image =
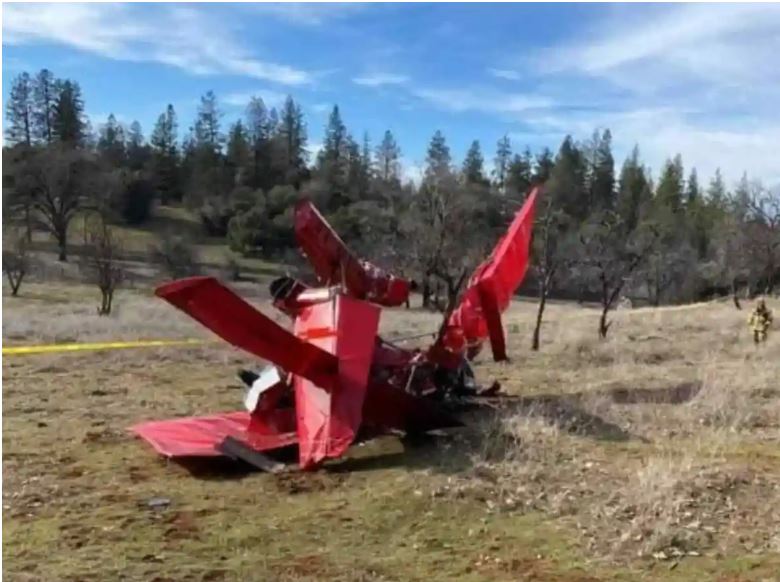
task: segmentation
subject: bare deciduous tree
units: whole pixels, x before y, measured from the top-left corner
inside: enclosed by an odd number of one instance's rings
[[[657,232],[650,230],[642,235],[638,233],[627,234],[622,221],[615,212],[606,211],[586,222],[580,234],[580,256],[578,262],[581,269],[579,274],[587,286],[598,291],[601,308],[601,314],[599,319],[598,332],[600,338],[606,338],[611,323],[608,319],[608,313],[619,297],[630,277],[650,253],[657,238]]]
[[[10,286],[12,296],[17,296],[22,282],[29,269],[29,261],[28,250],[29,244],[25,234],[13,231],[3,240],[2,266]]]
[[[563,211],[554,207],[552,196],[548,196],[537,219],[533,248],[534,261],[533,266],[537,281],[539,300],[535,325],[532,337],[532,350],[538,351],[540,344],[540,335],[544,312],[549,294],[553,290],[559,269],[564,263],[565,252],[563,252],[566,242],[564,238],[566,234],[567,219]]]
[[[84,252],[81,259],[87,281],[97,286],[101,293],[101,303],[98,311],[98,315],[110,315],[112,308],[115,291],[124,279],[124,271],[120,261],[121,243],[112,229],[102,217],[98,216],[85,224],[84,233]]]

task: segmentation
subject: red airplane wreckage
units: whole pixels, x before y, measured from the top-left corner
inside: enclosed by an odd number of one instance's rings
[[[191,316],[227,342],[273,364],[257,373],[243,370],[238,374],[248,387],[244,411],[142,423],[130,428],[162,455],[175,459],[222,456],[242,460],[266,471],[276,471],[286,467],[269,455],[276,451],[297,447],[300,469],[314,469],[327,459],[341,457],[354,442],[389,433],[422,434],[436,429],[463,426],[453,411],[499,390],[497,384],[483,391],[476,385],[469,361],[489,339],[495,361],[507,360],[501,317],[527,270],[537,188],[533,189],[490,255],[474,272],[458,306],[446,316],[434,343],[428,349],[405,349],[377,336],[381,306],[399,306],[408,299],[411,284],[355,257],[309,201],[298,202],[294,216],[296,238],[323,287],[311,288],[287,276],[271,283],[272,305],[293,319],[292,333],[278,324],[212,277],[191,277],[158,286],[155,294]]]

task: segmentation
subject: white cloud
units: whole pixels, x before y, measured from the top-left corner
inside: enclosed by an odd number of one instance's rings
[[[323,147],[323,142],[308,142],[306,149],[309,154],[311,159],[316,159],[316,158]]]
[[[403,75],[388,73],[374,73],[351,79],[356,84],[371,87],[376,87],[390,85],[402,85],[408,83],[410,79],[407,76]]]
[[[252,9],[281,19],[293,24],[304,26],[319,26],[331,21],[344,18],[365,10],[366,5],[359,3],[322,3],[292,2],[274,3],[273,2],[252,4]]]
[[[775,65],[775,57],[780,51],[780,6],[765,4],[734,3],[730,4],[696,4],[655,6],[650,8],[621,11],[600,24],[596,33],[587,38],[543,52],[537,63],[542,71],[575,71],[595,76],[601,76],[619,83],[626,80],[634,87],[655,89],[669,84],[702,81],[733,86],[750,82],[767,81],[767,76],[780,79],[780,70]]]
[[[516,81],[522,79],[521,75],[518,71],[507,69],[502,69],[490,68],[486,71],[494,77],[506,80]]]
[[[410,181],[418,186],[420,185],[424,176],[425,168],[424,163],[410,159],[402,156],[400,160],[401,170],[401,177],[402,181]]]
[[[266,89],[253,90],[255,91],[237,92],[229,93],[219,100],[227,106],[236,107],[246,107],[254,96],[255,97],[262,99],[266,107],[277,107],[282,105],[287,96],[283,93]]]
[[[196,75],[227,74],[251,77],[288,85],[300,85],[311,81],[310,73],[288,66],[257,59],[234,41],[230,29],[199,9],[181,6],[145,5],[142,10],[136,5],[108,4],[15,4],[4,4],[3,25],[3,42],[9,44],[27,44],[54,43],[68,46],[115,60],[156,62],[176,67]]]
[[[551,108],[554,104],[551,99],[542,96],[518,93],[505,93],[493,90],[451,89],[440,89],[418,88],[412,91],[413,95],[428,102],[441,109],[456,112],[476,111],[488,113],[507,114],[524,112],[533,109]]]
[[[576,139],[588,138],[596,128],[608,128],[612,131],[616,162],[618,168],[635,144],[639,145],[641,156],[657,176],[666,159],[680,153],[687,168],[696,167],[701,179],[709,179],[719,167],[728,181],[737,181],[743,172],[772,184],[780,181],[780,166],[777,162],[777,146],[780,142],[780,122],[770,125],[754,124],[725,128],[709,123],[696,124],[673,108],[658,107],[653,108],[595,114],[582,112],[550,112],[526,119],[531,131],[527,133],[510,135],[514,140],[532,135],[544,135],[551,139],[553,146],[557,146],[566,134],[570,134]]]

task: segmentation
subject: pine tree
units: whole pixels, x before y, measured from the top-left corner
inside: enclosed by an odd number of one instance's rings
[[[588,170],[588,178],[590,193],[590,204],[592,210],[612,210],[615,205],[615,189],[614,160],[611,150],[611,132],[607,129],[600,135],[595,131],[591,145],[590,166]]]
[[[482,155],[480,145],[478,140],[474,140],[471,145],[465,157],[462,170],[465,181],[469,184],[484,184],[487,182],[484,174],[484,159]]]
[[[274,179],[272,167],[272,137],[276,128],[262,99],[258,97],[252,97],[246,111],[246,127],[252,158],[252,174],[251,183],[254,187],[269,190],[274,184]]]
[[[196,119],[194,128],[195,144],[198,149],[205,153],[211,153],[213,158],[220,153],[224,141],[224,137],[221,133],[220,128],[220,121],[222,114],[219,109],[216,97],[213,91],[209,91],[202,96]]]
[[[145,142],[141,124],[137,121],[133,121],[130,125],[127,137],[127,147],[126,145],[128,166],[134,170],[139,170],[143,168],[149,157],[149,149]]]
[[[639,150],[635,145],[631,154],[625,161],[622,167],[618,184],[617,193],[616,209],[627,232],[634,232],[646,207],[652,196],[651,189],[644,166],[640,163]]]
[[[426,176],[434,177],[440,175],[449,173],[451,170],[451,157],[450,150],[441,131],[437,130],[432,138],[428,148],[426,160],[427,164],[426,171]]]
[[[251,165],[251,148],[247,134],[241,121],[239,120],[230,128],[227,146],[226,156],[228,165],[232,173],[233,183],[236,184],[244,183],[249,169]]]
[[[514,198],[524,198],[530,187],[534,179],[533,174],[533,159],[530,151],[527,147],[522,154],[516,154],[512,159],[508,167],[506,187],[506,193]]]
[[[164,112],[159,116],[151,137],[151,142],[153,157],[153,173],[154,183],[160,192],[162,204],[166,204],[172,199],[178,199],[181,195],[181,191],[179,179],[177,139],[178,128],[177,117],[173,107],[170,103]]]
[[[110,114],[106,122],[100,131],[100,137],[97,144],[97,150],[108,163],[115,167],[123,165],[126,159],[126,152],[124,130],[115,118],[114,114]]]
[[[724,210],[728,194],[721,174],[720,168],[718,168],[710,182],[707,192],[708,204],[713,208]]]
[[[545,147],[541,153],[536,156],[534,170],[532,179],[534,183],[544,183],[549,179],[553,168],[555,164],[552,153],[549,148]]]
[[[669,209],[673,213],[677,213],[682,207],[684,178],[682,160],[679,154],[672,160],[667,160],[662,171],[656,191],[656,201],[659,206]]]
[[[401,151],[396,142],[392,133],[388,130],[386,130],[382,141],[377,148],[376,153],[376,160],[380,179],[387,183],[394,181],[400,181],[400,163]]]
[[[685,191],[686,204],[688,207],[692,207],[700,200],[700,194],[698,182],[697,172],[695,168],[692,168],[687,182],[686,193]]]
[[[51,132],[60,142],[75,146],[81,145],[84,141],[86,130],[84,119],[84,105],[79,84],[70,80],[66,80],[58,84],[58,90],[53,108]]]
[[[332,192],[344,192],[349,182],[349,147],[353,145],[341,117],[338,105],[334,105],[324,131],[323,146],[318,156],[317,165],[321,176]]]
[[[47,69],[43,69],[36,75],[33,85],[33,93],[34,109],[32,118],[33,120],[33,137],[40,141],[47,143],[51,143],[54,138],[53,124],[55,103],[57,98],[57,81],[52,73]]]
[[[550,194],[564,213],[572,217],[579,222],[584,221],[590,214],[592,210],[589,206],[589,196],[586,189],[586,164],[583,154],[571,137],[567,135],[560,148],[550,175],[549,184]]]
[[[278,122],[278,138],[281,144],[282,157],[281,164],[281,170],[285,183],[294,185],[297,189],[306,175],[306,166],[308,155],[306,148],[307,140],[306,127],[301,108],[289,95],[283,106]],[[276,111],[272,109],[270,114],[271,124],[275,123]]]
[[[33,119],[34,109],[33,84],[28,73],[24,72],[13,80],[6,108],[6,117],[8,124],[6,131],[6,137],[11,144],[24,144],[30,147],[33,137]]]
[[[498,142],[496,151],[494,175],[496,186],[499,192],[506,193],[506,188],[510,164],[512,163],[512,155],[511,142],[508,136],[504,135]]]

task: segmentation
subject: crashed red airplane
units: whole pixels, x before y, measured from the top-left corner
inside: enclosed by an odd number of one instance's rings
[[[457,308],[446,318],[434,343],[427,349],[404,349],[377,336],[381,306],[397,306],[407,301],[410,284],[353,255],[312,204],[302,200],[295,208],[295,233],[299,245],[310,262],[322,287],[312,288],[286,276],[270,284],[274,306],[294,320],[292,332],[277,324],[212,277],[191,277],[160,286],[155,293],[233,345],[275,365],[258,372],[242,371],[239,376],[248,386],[244,411],[143,423],[130,428],[163,455],[171,458],[219,456],[241,459],[264,470],[274,471],[284,467],[266,453],[297,446],[300,468],[314,469],[326,459],[341,457],[353,442],[396,431],[418,434],[461,424],[452,412],[454,404],[495,392],[478,390],[468,362],[489,339],[495,361],[507,359],[501,317],[527,270],[535,203],[540,187],[533,188],[505,235],[472,276]]]

